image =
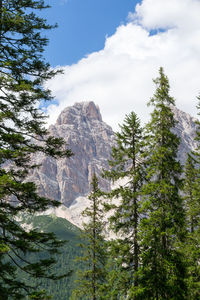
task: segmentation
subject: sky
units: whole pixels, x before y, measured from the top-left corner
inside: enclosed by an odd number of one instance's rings
[[[58,24],[58,28],[49,32],[48,31],[49,45],[45,52],[45,56],[52,66],[61,65],[69,65],[77,62],[85,56],[95,51],[101,50],[104,46],[106,36],[109,36],[115,33],[117,26],[126,22],[129,11],[132,11],[134,7],[138,2],[137,0],[46,0],[45,4],[49,4],[52,8],[43,11],[43,16],[47,19],[49,24]]]
[[[103,120],[117,130],[118,124],[122,123],[126,114],[135,111],[143,123],[148,121],[151,109],[146,105],[155,92],[155,85],[152,80],[158,76],[159,66],[163,67],[169,79],[171,89],[170,93],[176,100],[177,107],[191,115],[196,116],[197,97],[200,91],[200,0],[144,0],[140,1],[118,0],[48,0],[53,7],[46,12],[47,21],[60,24],[58,28],[48,34],[50,41],[45,53],[46,58],[55,69],[58,65],[63,68],[64,74],[57,76],[46,84],[51,89],[56,100],[45,109],[49,117],[48,124],[54,123],[62,110],[66,107],[82,101],[94,101],[100,108]]]

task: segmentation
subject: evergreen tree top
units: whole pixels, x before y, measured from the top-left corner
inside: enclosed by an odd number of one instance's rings
[[[159,76],[155,79],[152,81],[154,82],[156,86],[156,90],[153,96],[148,103],[148,105],[156,105],[157,107],[161,107],[164,105],[175,105],[175,99],[169,95],[170,88],[169,81],[167,77],[164,73],[164,69],[161,67],[160,66],[159,72]]]

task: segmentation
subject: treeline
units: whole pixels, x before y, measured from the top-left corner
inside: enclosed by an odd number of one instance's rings
[[[108,193],[103,193],[98,186],[98,179],[94,173],[92,184],[92,191],[90,195],[91,206],[83,212],[90,220],[85,226],[85,238],[87,242],[83,247],[83,255],[79,258],[84,264],[84,270],[80,270],[78,274],[77,287],[73,292],[71,299],[96,299],[165,300],[181,300],[185,299],[192,300],[200,299],[200,123],[198,122],[196,137],[197,149],[189,154],[185,166],[181,165],[177,158],[180,140],[173,131],[176,123],[172,109],[176,102],[169,94],[170,85],[161,67],[158,76],[154,81],[157,89],[148,104],[154,106],[150,121],[143,129],[137,116],[133,111],[125,117],[124,123],[120,126],[120,132],[116,133],[116,145],[112,150],[112,157],[109,163],[110,167],[109,171],[104,171],[103,176],[115,183],[114,188]],[[105,241],[105,214],[110,211],[107,225],[116,237]]]

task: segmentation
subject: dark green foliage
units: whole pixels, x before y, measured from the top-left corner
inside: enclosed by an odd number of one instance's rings
[[[182,187],[181,172],[182,172],[180,164],[177,160],[177,154],[179,143],[179,139],[172,131],[175,125],[175,120],[170,106],[176,104],[173,98],[169,96],[169,85],[167,77],[165,76],[162,68],[160,68],[159,77],[154,81],[157,87],[154,95],[149,104],[155,106],[151,116],[151,120],[146,127],[147,136],[146,140],[148,161],[147,166],[147,179],[148,181],[143,190],[143,205],[145,217],[142,221],[141,240],[141,267],[139,272],[140,284],[141,289],[138,299],[186,299],[185,272],[184,256],[179,252],[180,244],[184,239],[185,232],[185,218],[183,206],[183,200],[180,194]]]
[[[183,251],[186,253],[188,260],[188,277],[189,297],[191,300],[200,298],[200,268],[199,264],[200,256],[200,251],[199,247],[200,243],[200,122],[197,120],[197,128],[196,135],[197,149],[190,154],[186,162],[185,169],[185,182],[184,186],[185,202],[186,213],[187,223],[187,239],[183,247]],[[197,108],[199,109],[200,107],[198,104]]]
[[[200,199],[199,194],[200,196],[200,183],[199,170],[197,164],[192,156],[188,154],[188,158],[186,162],[185,169],[185,182],[184,187],[185,203],[187,223],[187,238],[183,246],[183,252],[187,254],[188,270],[188,277],[187,279],[189,291],[189,299],[193,300],[194,299],[200,299],[200,268],[199,264],[200,252],[199,246],[200,242]]]
[[[82,251],[82,255],[76,259],[82,263],[83,269],[78,272],[77,288],[73,292],[71,299],[75,300],[80,299],[92,299],[90,300],[104,299],[103,285],[105,281],[105,267],[107,256],[103,231],[104,230],[103,215],[102,207],[100,197],[102,193],[99,189],[98,185],[98,181],[96,175],[94,174],[92,179],[91,186],[91,193],[89,197],[92,205],[84,210],[83,215],[88,218],[88,222],[84,224],[84,230],[82,233],[82,238],[84,239],[84,243],[81,245]]]
[[[107,196],[113,200],[111,206],[108,202],[104,208],[114,210],[113,214],[110,218],[111,228],[119,237],[110,243],[110,254],[112,258],[115,265],[110,267],[109,277],[110,291],[107,295],[111,299],[119,299],[119,294],[126,296],[131,287],[132,293],[132,299],[135,299],[135,295],[138,288],[138,272],[140,256],[140,252],[139,245],[140,241],[139,236],[140,224],[142,216],[141,203],[141,192],[145,177],[145,173],[143,151],[143,138],[139,120],[134,112],[127,115],[122,126],[120,126],[121,131],[116,134],[116,146],[112,150],[112,159],[109,163],[111,167],[111,171],[105,171],[104,176],[110,179],[114,182],[121,180],[118,187],[114,188]],[[119,203],[118,204],[114,204],[116,198]]]
[[[184,187],[185,203],[187,222],[187,226],[188,232],[193,233],[195,232],[200,225],[200,197],[199,199],[200,191],[200,176],[198,168],[198,165],[194,158],[189,154],[185,165],[185,174]]]
[[[79,247],[80,243],[85,244],[80,238],[80,229],[75,226],[65,219],[56,217],[52,215],[48,216],[32,216],[24,215],[20,222],[22,224],[26,224],[25,226],[28,228],[32,227],[40,231],[47,232],[52,232],[56,234],[57,238],[63,241],[67,241],[60,249],[60,254],[56,254],[53,256],[56,262],[51,269],[53,273],[57,274],[57,276],[62,276],[63,273],[69,272],[72,270],[71,276],[62,278],[54,281],[41,278],[33,278],[28,276],[28,274],[21,271],[19,271],[17,275],[19,279],[25,278],[27,283],[29,282],[32,285],[36,285],[40,291],[41,290],[45,289],[49,295],[51,295],[51,299],[56,300],[64,300],[69,299],[72,292],[72,290],[76,288],[76,271],[79,269],[83,269],[83,264],[74,261],[77,256],[81,256],[81,248]],[[47,253],[43,253],[39,252],[41,253],[29,254],[27,255],[31,261],[38,260],[38,257],[43,259],[47,258]]]
[[[37,252],[42,249],[48,252],[56,252],[61,244],[53,234],[39,233],[33,230],[27,232],[15,221],[18,213],[25,211],[33,213],[45,210],[50,206],[58,206],[59,202],[38,196],[35,184],[26,180],[28,173],[36,167],[31,161],[31,155],[40,152],[55,157],[71,156],[71,151],[67,149],[62,140],[49,136],[44,126],[45,118],[43,114],[38,108],[40,101],[47,101],[51,99],[50,91],[43,87],[44,82],[56,74],[42,58],[42,54],[47,43],[47,39],[41,36],[41,31],[53,28],[36,15],[35,11],[46,8],[44,1],[22,0],[0,0],[0,250],[0,265],[1,269],[0,280],[0,292],[5,300],[9,297],[19,299],[32,292],[24,282],[20,282],[15,275],[16,268],[22,268],[34,277],[48,276],[54,279],[54,275],[47,271],[53,262],[51,259],[33,263],[24,259],[28,253]],[[10,259],[14,263],[10,266]]]

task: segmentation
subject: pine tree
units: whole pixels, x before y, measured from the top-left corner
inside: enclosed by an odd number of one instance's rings
[[[36,12],[49,7],[41,0],[0,0],[0,270],[0,294],[3,299],[21,299],[25,296],[33,293],[32,297],[43,299],[43,293],[37,292],[37,288],[33,288],[24,282],[20,282],[16,276],[16,269],[20,269],[35,277],[41,277],[46,276],[53,279],[55,275],[51,274],[50,267],[53,262],[52,258],[30,262],[27,257],[29,253],[42,251],[50,254],[58,251],[60,243],[53,234],[41,233],[34,230],[27,231],[15,220],[19,213],[27,212],[31,213],[43,211],[50,206],[57,207],[59,202],[38,196],[36,184],[27,181],[28,172],[37,167],[30,161],[35,153],[42,152],[55,158],[60,157],[67,157],[71,155],[71,151],[67,149],[62,140],[48,135],[48,131],[44,128],[45,116],[38,107],[41,101],[47,101],[52,99],[50,91],[44,88],[45,81],[51,78],[56,74],[44,60],[42,55],[48,40],[40,35],[43,30],[48,30],[54,27],[47,25],[45,20],[37,16]]]
[[[104,207],[114,210],[113,214],[110,218],[111,228],[117,235],[117,239],[112,241],[110,245],[110,254],[113,258],[114,264],[112,271],[109,272],[110,290],[110,294],[108,293],[107,297],[111,299],[122,299],[119,297],[129,297],[125,299],[136,299],[136,296],[138,288],[138,271],[140,258],[139,253],[139,231],[142,214],[141,209],[141,192],[144,181],[145,173],[143,151],[143,137],[139,119],[134,112],[131,112],[125,119],[123,124],[120,127],[121,131],[116,134],[116,145],[112,150],[112,158],[109,162],[111,169],[112,170],[103,172],[105,177],[112,180],[113,184],[118,182],[119,186],[113,189],[107,196],[113,200],[111,206],[109,203]],[[118,204],[114,204],[117,200]]]
[[[183,200],[180,194],[182,187],[182,182],[181,178],[182,170],[180,163],[177,160],[177,154],[179,143],[179,139],[173,132],[175,122],[171,106],[175,106],[175,101],[169,94],[170,86],[162,68],[160,68],[158,78],[154,80],[157,88],[149,104],[154,106],[150,122],[146,125],[147,139],[147,153],[148,157],[147,170],[147,183],[143,190],[143,205],[145,213],[145,217],[142,221],[141,240],[141,265],[139,277],[140,277],[140,297],[137,299],[172,299],[186,299],[185,274],[185,264],[183,255],[179,251],[181,241],[183,241],[185,230],[185,218],[183,206]]]
[[[77,259],[82,262],[83,270],[79,270],[78,275],[77,285],[77,289],[73,291],[71,299],[92,299],[90,300],[104,299],[103,285],[105,280],[105,267],[107,258],[107,254],[105,245],[106,243],[103,231],[104,231],[103,212],[101,201],[102,192],[100,190],[98,186],[98,179],[94,173],[92,180],[91,185],[92,190],[89,196],[89,198],[91,205],[83,211],[83,216],[88,217],[88,222],[84,223],[82,235],[83,243],[81,246],[83,250],[83,255]]]
[[[200,123],[198,119],[196,122],[197,127],[196,136],[197,148],[190,154],[188,156],[185,167],[185,174],[184,189],[185,201],[187,224],[187,239],[185,245],[184,243],[183,251],[187,253],[188,261],[188,273],[189,299],[196,299],[200,298],[200,268],[199,264],[200,254],[199,246],[200,242]],[[196,108],[200,109],[200,102]],[[200,97],[198,97],[199,102],[200,101]]]
[[[193,234],[196,229],[200,226],[200,205],[199,201],[200,189],[200,181],[199,172],[197,168],[197,164],[195,163],[195,159],[189,153],[188,156],[185,166],[185,172],[184,189],[185,201],[187,222],[187,228],[189,233]]]
[[[198,165],[193,156],[189,154],[185,166],[184,194],[186,213],[187,234],[187,238],[183,247],[183,252],[187,254],[188,272],[188,276],[187,280],[188,284],[189,295],[189,299],[199,299],[200,295],[200,268],[199,264],[200,252],[199,248],[200,240],[200,177]]]

